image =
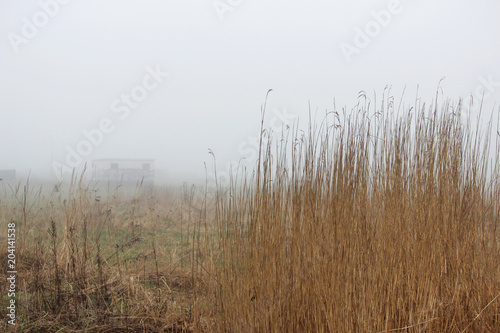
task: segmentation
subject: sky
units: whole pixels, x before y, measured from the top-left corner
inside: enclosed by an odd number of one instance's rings
[[[179,1],[85,0],[50,0],[28,1],[0,0],[0,169],[15,169],[20,173],[53,179],[96,158],[154,159],[157,173],[170,181],[205,178],[205,164],[214,165],[209,151],[215,153],[218,173],[223,175],[232,163],[254,159],[261,120],[261,107],[270,88],[264,124],[277,129],[294,122],[307,123],[309,110],[322,114],[327,110],[350,108],[356,103],[360,91],[366,91],[369,97],[379,101],[387,85],[397,99],[405,92],[403,99],[414,100],[416,95],[430,102],[439,85],[443,98],[474,98],[476,104],[484,96],[482,118],[498,112],[500,97],[500,2],[488,0],[468,1],[451,0],[431,1],[390,0],[386,1],[313,1],[205,0]]]

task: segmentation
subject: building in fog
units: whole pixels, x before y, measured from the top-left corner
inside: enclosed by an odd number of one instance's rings
[[[115,185],[123,185],[136,186],[142,182],[143,186],[152,186],[154,183],[154,160],[150,159],[100,159],[92,161],[93,179],[99,182]]]
[[[0,180],[4,181],[5,182],[10,182],[12,183],[16,181],[16,170],[10,169],[12,170],[0,170]]]

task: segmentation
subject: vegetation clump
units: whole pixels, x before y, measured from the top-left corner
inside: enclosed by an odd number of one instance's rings
[[[36,191],[13,189],[11,199],[5,191],[0,202],[0,228],[15,220],[19,230],[18,325],[26,332],[46,331],[231,332],[487,332],[500,328],[500,132],[491,135],[491,120],[485,132],[463,120],[464,103],[416,104],[401,115],[392,98],[383,101],[379,110],[373,110],[364,96],[350,114],[329,112],[320,124],[311,123],[307,132],[301,132],[297,124],[277,137],[262,127],[258,165],[250,176],[235,177],[227,187],[218,186],[214,195],[195,196],[195,189],[185,187],[178,194],[158,188],[148,194],[137,193],[132,199],[121,198],[117,192],[100,197],[82,179],[73,181],[66,194],[57,191],[44,196]],[[3,297],[0,311],[3,321],[7,300]],[[0,327],[9,328],[5,319]]]

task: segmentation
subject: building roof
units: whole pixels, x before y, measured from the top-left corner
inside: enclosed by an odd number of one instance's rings
[[[121,158],[117,158],[115,159],[95,159],[91,161],[94,162],[153,162],[156,160],[152,159],[129,159]]]

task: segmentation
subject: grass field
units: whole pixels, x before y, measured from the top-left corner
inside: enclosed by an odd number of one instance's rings
[[[253,174],[235,179],[212,195],[188,186],[175,191],[158,188],[125,197],[118,191],[101,194],[84,177],[72,179],[71,186],[62,190],[40,190],[28,184],[5,190],[0,198],[1,261],[5,268],[8,259],[6,232],[9,223],[16,224],[16,328],[18,332],[428,332],[500,332],[500,134],[497,130],[473,128],[460,116],[466,107],[461,103],[418,105],[400,116],[389,100],[382,109],[369,116],[367,104],[358,104],[350,114],[331,113],[322,123],[312,123],[305,133],[294,126],[277,138],[263,128],[261,134],[260,161]],[[13,328],[7,323],[8,285],[2,283],[0,315],[2,332]],[[0,278],[6,282],[6,268]]]

